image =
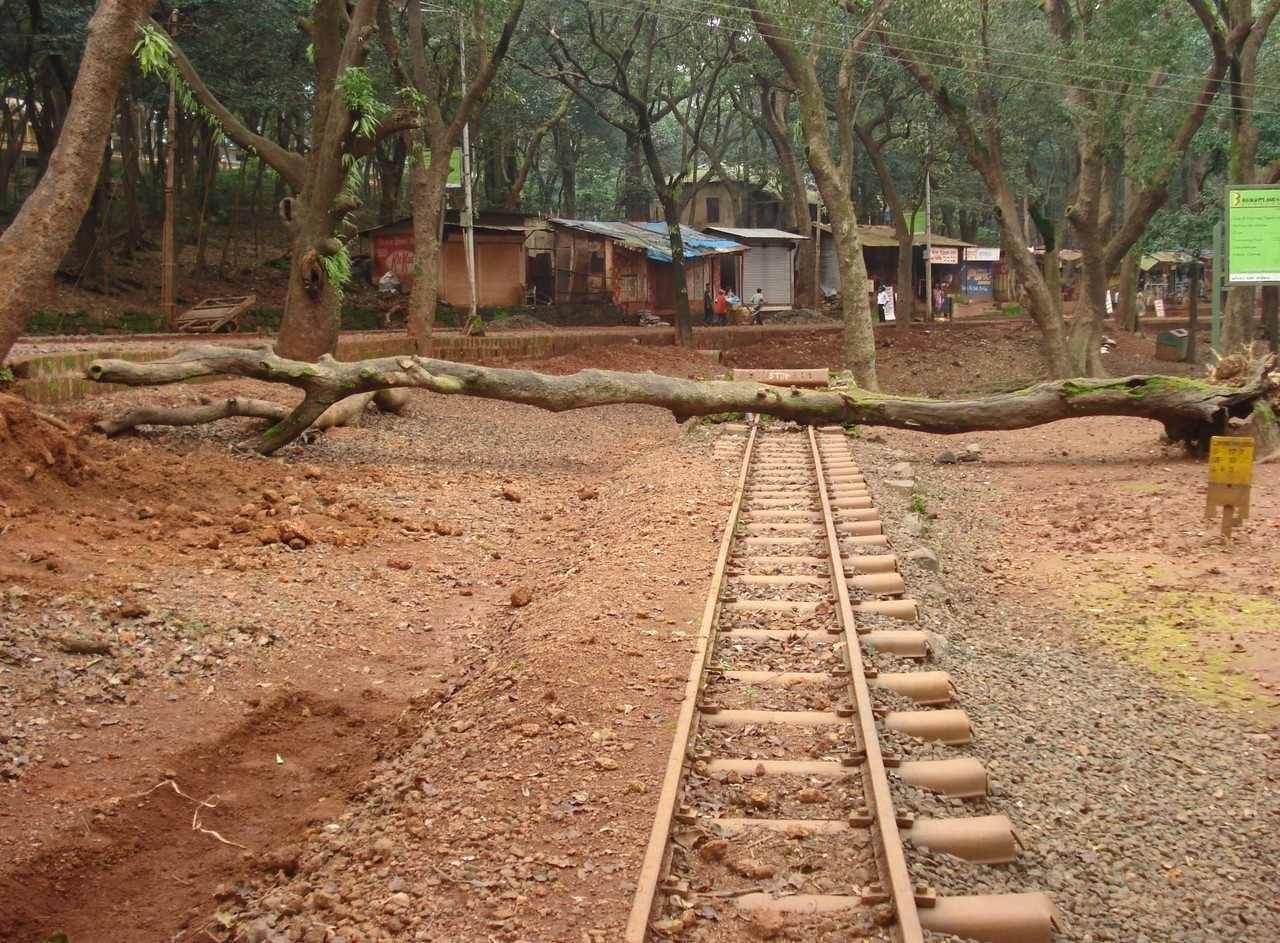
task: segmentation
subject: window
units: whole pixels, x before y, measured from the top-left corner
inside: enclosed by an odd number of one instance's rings
[[[605,270],[605,256],[603,252],[592,252],[590,262],[590,274],[603,274]]]
[[[706,200],[706,221],[709,223],[718,223],[720,220],[720,214],[719,199],[714,197],[708,197]]]

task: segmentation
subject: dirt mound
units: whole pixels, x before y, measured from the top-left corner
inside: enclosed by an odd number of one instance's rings
[[[28,403],[14,396],[0,394],[0,455],[4,455],[0,467],[0,500],[39,486],[41,481],[51,477],[68,485],[79,485],[88,471],[88,466],[78,449],[73,438],[54,424],[38,418]]]

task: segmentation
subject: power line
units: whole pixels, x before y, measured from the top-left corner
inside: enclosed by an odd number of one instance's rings
[[[769,11],[772,19],[786,19],[804,25],[826,26],[838,30],[848,30],[850,22],[819,16],[798,15],[787,11]],[[973,44],[965,41],[951,40],[893,29],[883,25],[879,30],[886,34],[912,39],[937,46],[952,47],[964,51],[972,50]],[[990,51],[1001,55],[1043,61],[1056,68],[1080,61],[1049,53],[1039,53],[991,46]],[[717,7],[729,10],[750,19],[750,8],[728,0],[685,0],[700,4],[704,7]],[[1151,72],[1143,67],[1101,62],[1089,64],[1095,68],[1126,72],[1148,78]],[[1204,82],[1204,76],[1199,74],[1164,71],[1165,76]],[[1245,87],[1280,92],[1280,86],[1255,82],[1241,84]],[[1077,74],[1077,78],[1101,81],[1122,81],[1115,78]],[[1021,68],[1030,68],[1033,66],[1017,66]],[[911,51],[924,52],[918,48]],[[945,53],[933,52],[938,56]]]
[[[936,51],[909,47],[904,44],[903,49],[922,58],[924,64],[953,71],[1009,81],[1024,82],[1048,87],[1092,93],[1099,89],[1022,74],[1005,73],[976,67],[956,65],[954,59],[946,61],[924,58],[945,55]],[[686,4],[691,12],[722,21],[704,24],[711,29],[741,33],[759,33],[752,22],[740,21],[730,26],[725,24],[731,22],[723,13],[706,5],[713,4],[715,0],[686,0]],[[657,10],[644,0],[582,0],[583,4],[607,10],[625,9],[666,19],[686,19],[676,13]],[[775,27],[774,35],[799,43],[808,48],[845,52],[845,47],[810,39]],[[1225,101],[1218,101],[1217,106],[1228,111],[1250,112],[1255,115],[1280,117],[1280,100],[1262,99],[1264,105],[1274,106],[1278,111],[1255,107],[1251,109],[1240,108]],[[1152,93],[1144,96],[1146,101],[1181,106],[1195,106],[1197,100]],[[899,62],[895,56],[869,48],[863,51],[863,55],[889,62]],[[737,11],[744,8],[731,7]]]

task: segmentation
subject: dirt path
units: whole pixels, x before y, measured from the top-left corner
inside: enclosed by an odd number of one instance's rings
[[[89,466],[72,485],[36,464],[31,481],[17,468],[0,495],[0,842],[13,853],[0,873],[0,939],[41,941],[61,929],[73,940],[228,939],[258,913],[310,940],[319,925],[348,927],[354,939],[407,939],[410,928],[455,926],[439,938],[466,939],[478,921],[510,926],[541,920],[564,929],[617,919],[628,901],[619,884],[639,860],[687,658],[687,633],[698,613],[729,480],[698,440],[655,409],[618,407],[561,417],[505,404],[421,397],[407,420],[374,419],[368,429],[334,431],[305,451],[305,464],[230,457],[231,429],[167,433],[142,441],[82,441]],[[254,905],[258,888],[274,887],[278,909]]]

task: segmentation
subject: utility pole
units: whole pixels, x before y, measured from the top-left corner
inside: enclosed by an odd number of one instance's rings
[[[924,260],[925,272],[926,309],[928,313],[927,320],[932,322],[935,317],[932,296],[932,235],[931,212],[931,172],[929,164],[929,147],[927,143],[925,193],[926,235],[925,256]]]
[[[176,269],[174,229],[175,217],[176,109],[176,67],[170,74],[165,153],[165,205],[163,229],[162,252],[161,312],[166,327],[171,331],[176,328],[175,280]],[[171,13],[169,20],[169,33],[171,38],[176,38],[178,27],[178,12],[175,8]]]
[[[479,326],[474,245],[474,230],[469,122],[463,125],[462,136],[462,168],[465,206],[464,231],[464,239],[469,287],[469,313],[466,333],[471,333]],[[461,10],[459,16],[460,68],[460,92],[464,97],[467,93],[465,46],[465,21]]]

